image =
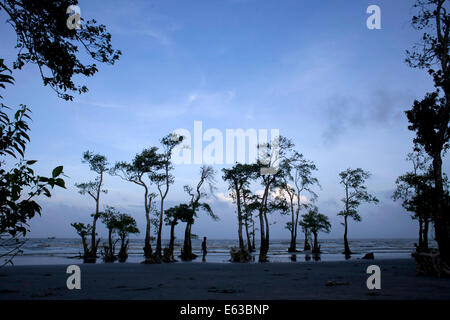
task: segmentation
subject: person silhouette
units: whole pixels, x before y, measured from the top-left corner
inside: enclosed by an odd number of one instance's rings
[[[206,261],[207,249],[206,240],[208,239],[205,237],[203,238],[202,247],[202,252],[203,256],[202,257],[202,261],[204,262]]]

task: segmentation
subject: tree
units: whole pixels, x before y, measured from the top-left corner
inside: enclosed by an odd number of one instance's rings
[[[365,184],[366,179],[370,178],[370,173],[365,171],[361,168],[353,169],[348,168],[348,169],[339,173],[340,179],[340,183],[344,185],[345,195],[341,200],[344,204],[344,209],[337,214],[344,217],[344,251],[345,255],[349,255],[352,253],[349,247],[347,238],[348,228],[348,217],[358,222],[362,220],[361,216],[358,214],[357,209],[363,202],[370,203],[378,203],[379,201],[376,197],[368,193]]]
[[[311,189],[315,185],[320,186],[317,178],[313,177],[313,172],[318,170],[314,162],[305,159],[303,155],[295,151],[292,156],[284,161],[283,165],[285,173],[281,181],[280,187],[287,195],[291,217],[291,221],[286,224],[291,234],[290,246],[287,252],[296,252],[297,228],[299,224],[299,217],[302,206],[304,208],[308,207],[308,203],[302,203],[302,197],[304,192],[308,193],[310,197],[310,201],[314,201],[317,197],[317,194]],[[307,238],[308,231],[304,227],[305,237],[304,250],[309,250],[309,246]]]
[[[243,207],[243,219],[246,233],[247,241],[248,252],[252,252],[255,251],[255,222],[253,218],[253,212],[255,209],[248,204],[252,196],[249,189],[244,188],[242,191]],[[251,223],[251,232],[249,229]]]
[[[108,170],[108,165],[107,158],[103,155],[93,153],[89,151],[83,153],[82,163],[87,163],[89,166],[91,171],[94,171],[97,175],[94,181],[90,181],[85,183],[75,184],[75,186],[79,189],[79,193],[83,195],[88,194],[95,202],[95,212],[93,215],[93,221],[91,235],[91,246],[85,256],[86,258],[86,262],[95,262],[97,255],[97,251],[99,240],[96,242],[96,225],[97,221],[100,217],[100,197],[101,193],[107,193],[107,189],[103,189],[103,183],[104,175]]]
[[[29,230],[29,222],[36,214],[41,215],[41,207],[35,200],[41,195],[51,198],[50,188],[58,187],[65,188],[65,182],[61,177],[63,173],[63,167],[59,166],[53,169],[51,178],[37,175],[31,167],[37,160],[24,160],[26,145],[30,140],[28,133],[30,129],[27,122],[30,118],[30,109],[23,105],[16,111],[11,119],[7,111],[12,109],[0,102],[0,228],[0,258],[6,258],[5,263],[12,263],[12,259],[19,251],[25,240],[19,240],[20,236],[24,237]],[[14,78],[10,75],[10,71],[0,58],[0,88],[5,89],[6,84],[14,84]],[[12,164],[11,161],[18,161]]]
[[[61,98],[72,101],[73,97],[69,93],[74,92],[83,93],[88,91],[87,86],[74,83],[73,77],[83,76],[88,77],[93,76],[98,70],[96,62],[110,64],[114,64],[119,58],[122,53],[118,50],[114,50],[111,44],[111,36],[107,31],[105,26],[93,20],[87,21],[80,30],[70,29],[66,26],[67,18],[66,10],[71,5],[75,5],[79,2],[75,0],[61,0],[57,1],[43,0],[39,1],[27,0],[0,0],[0,11],[3,10],[7,16],[7,23],[13,28],[17,35],[16,47],[18,51],[17,59],[14,63],[14,69],[22,69],[26,63],[32,63],[38,66],[44,85],[49,85]],[[83,64],[80,59],[80,51],[79,47],[83,48],[89,58],[93,60],[93,64]]]
[[[307,214],[302,214],[302,220],[299,224],[307,230],[309,230],[313,234],[314,238],[312,253],[320,253],[320,247],[318,244],[318,233],[322,231],[328,233],[331,231],[331,225],[327,216],[318,212],[318,208],[315,206],[309,210]]]
[[[172,152],[175,147],[183,141],[184,137],[173,134],[169,134],[161,139],[162,148],[163,152],[159,155],[160,167],[162,169],[162,173],[156,173],[152,176],[152,180],[154,181],[157,186],[160,196],[160,206],[158,228],[156,248],[156,255],[161,259],[161,251],[162,231],[164,208],[164,201],[168,194],[170,185],[174,183],[174,177],[169,173],[173,168],[171,161]]]
[[[84,255],[83,253],[83,259],[87,260],[87,254],[89,250],[87,239],[87,237],[91,234],[92,230],[92,226],[89,224],[85,225],[84,223],[71,223],[71,226],[76,230],[77,234],[81,237],[82,241]]]
[[[179,221],[183,221],[188,222],[193,221],[193,217],[195,213],[188,204],[181,204],[165,210],[165,219],[166,225],[170,225],[170,239],[168,248],[165,249],[164,256],[163,258],[164,262],[175,262],[174,254],[175,228]]]
[[[272,201],[276,200],[271,197],[274,186],[278,186],[282,183],[280,181],[282,178],[285,171],[280,169],[276,170],[266,168],[275,168],[286,159],[294,146],[290,140],[284,137],[279,137],[279,140],[274,140],[269,143],[260,144],[258,147],[260,157],[256,164],[256,180],[258,180],[263,188],[263,191],[261,195],[254,195],[252,206],[258,207],[258,215],[260,222],[260,234],[261,240],[259,258],[259,262],[263,262],[267,261],[267,255],[269,248],[270,239],[269,232],[269,226],[268,213],[279,209],[279,206]]]
[[[182,261],[189,261],[195,259],[196,255],[192,253],[191,232],[192,226],[199,211],[204,211],[214,220],[218,220],[218,218],[213,212],[209,204],[205,202],[200,202],[200,200],[206,198],[213,193],[215,181],[215,172],[212,167],[203,165],[200,169],[200,178],[195,188],[187,185],[184,186],[185,192],[189,195],[190,199],[189,204],[190,210],[186,211],[182,221],[186,223],[184,242],[183,249],[181,255]],[[209,186],[209,193],[205,190],[205,186]]]
[[[417,0],[413,6],[419,11],[412,19],[412,26],[417,30],[423,33],[421,42],[414,46],[412,51],[407,51],[406,61],[411,67],[425,69],[433,78],[436,91],[425,95],[424,99],[414,101],[413,107],[405,113],[410,123],[408,129],[417,132],[414,142],[422,146],[432,159],[433,173],[435,188],[434,197],[437,209],[433,216],[436,238],[443,263],[450,264],[450,214],[446,202],[446,196],[444,190],[442,167],[442,157],[449,148],[450,128],[449,124],[450,118],[450,57],[449,53],[450,41],[450,17],[447,0]]]
[[[83,64],[79,58],[78,44],[84,48],[92,60],[113,65],[122,53],[113,49],[111,45],[111,36],[104,25],[97,25],[95,20],[88,21],[82,30],[70,30],[66,25],[67,16],[66,11],[69,6],[77,4],[77,0],[56,1],[0,0],[0,11],[5,11],[7,18],[7,23],[12,26],[17,36],[16,46],[18,53],[17,59],[13,64],[14,69],[22,69],[24,65],[30,62],[38,65],[44,85],[50,85],[57,93],[59,97],[70,100],[74,98],[66,92],[77,92],[82,93],[87,91],[86,86],[73,83],[73,76],[93,76],[98,70],[96,64]],[[25,235],[27,223],[34,215],[41,213],[41,206],[33,199],[42,193],[50,198],[49,187],[59,186],[64,188],[64,180],[59,176],[63,174],[62,166],[55,168],[51,178],[36,176],[30,166],[37,161],[24,161],[25,144],[29,141],[28,133],[29,129],[25,119],[30,119],[29,115],[30,109],[22,104],[15,116],[15,121],[11,122],[5,112],[6,106],[1,104],[0,115],[2,132],[2,158],[6,153],[16,159],[16,152],[21,155],[21,160],[10,173],[1,168],[2,188],[2,213],[12,214],[12,217],[2,217],[8,224],[8,233],[14,230]],[[5,88],[5,83],[13,84],[14,79],[10,74],[10,69],[4,64],[4,60],[0,58],[0,88]],[[20,200],[22,189],[31,189],[28,199]],[[13,221],[17,221],[17,228],[12,226]],[[9,254],[18,250],[9,250]],[[8,201],[6,208],[3,201]]]
[[[105,262],[113,262],[116,260],[115,251],[115,247],[116,241],[113,240],[113,233],[115,232],[118,225],[118,216],[119,212],[116,211],[114,207],[107,206],[104,212],[100,212],[100,217],[102,221],[105,225],[108,230],[108,245],[104,245],[103,258]]]
[[[238,163],[229,169],[222,169],[223,173],[222,179],[228,183],[228,188],[237,206],[238,226],[238,231],[239,247],[242,252],[245,248],[243,237],[243,224],[245,223],[247,239],[247,245],[250,251],[252,251],[248,229],[248,210],[246,210],[246,206],[247,196],[249,192],[248,188],[251,180],[254,176],[256,171],[253,165]]]
[[[160,168],[160,159],[157,153],[158,148],[152,146],[151,148],[145,149],[139,154],[135,156],[131,163],[123,162],[117,162],[110,171],[111,175],[118,176],[124,180],[131,182],[144,188],[144,205],[146,221],[146,228],[144,246],[144,256],[148,263],[150,262],[152,257],[151,236],[151,216],[150,216],[153,200],[158,196],[150,191],[150,185],[152,182],[152,177],[156,171]],[[145,178],[147,175],[147,181]]]
[[[125,213],[117,213],[116,231],[121,242],[120,250],[118,256],[118,262],[124,262],[127,260],[128,256],[129,234],[135,234],[139,233],[135,219],[131,216]]]
[[[414,153],[408,154],[407,160],[412,162],[413,166],[413,171],[398,177],[396,181],[397,187],[393,195],[394,201],[402,199],[402,206],[408,211],[414,213],[413,218],[419,220],[419,232],[418,251],[428,251],[428,234],[429,224],[432,214],[437,208],[433,199],[434,180],[433,179],[432,168],[427,168],[427,163],[429,160],[420,149],[415,149]]]

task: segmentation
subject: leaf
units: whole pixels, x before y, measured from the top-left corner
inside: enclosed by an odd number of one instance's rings
[[[54,168],[52,172],[52,177],[55,178],[59,176],[63,171],[63,166],[59,166],[55,168]]]
[[[57,180],[56,178],[55,185],[56,185],[62,188],[66,188],[65,185],[65,181],[63,179],[59,178]]]

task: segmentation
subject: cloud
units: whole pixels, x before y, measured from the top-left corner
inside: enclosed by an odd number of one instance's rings
[[[80,104],[84,105],[88,105],[101,108],[111,108],[115,109],[117,108],[121,108],[124,106],[121,104],[109,103],[90,101],[78,100],[77,103]]]
[[[271,193],[270,196],[272,199],[278,197],[283,197],[289,201],[289,194],[283,189],[279,188],[275,188]],[[301,204],[308,204],[309,202],[308,198],[306,196],[302,195],[301,194],[300,199]],[[298,198],[295,194],[292,200],[296,203]],[[260,191],[263,192],[263,190]]]
[[[350,130],[368,125],[389,126],[401,119],[403,112],[414,98],[410,94],[403,92],[394,92],[387,89],[378,89],[372,91],[365,95],[363,100],[356,96],[336,94],[328,97],[322,108],[322,117],[325,121],[325,127],[322,136],[326,145],[335,142],[345,133]]]
[[[188,114],[205,117],[206,116],[213,118],[220,118],[230,113],[230,111],[233,107],[233,102],[236,96],[235,92],[232,90],[227,90],[223,91],[215,91],[210,92],[206,91],[192,91],[173,100],[167,101],[157,104],[144,104],[139,107],[137,112],[140,117],[149,118],[153,119],[158,118],[164,119],[171,118],[181,118]]]
[[[228,195],[222,192],[220,192],[215,194],[215,198],[220,202],[221,202],[229,204],[233,204],[233,198]]]
[[[170,38],[160,30],[149,28],[147,29],[142,31],[142,34],[146,35],[155,39],[161,44],[165,46],[167,46],[171,44],[172,42]]]

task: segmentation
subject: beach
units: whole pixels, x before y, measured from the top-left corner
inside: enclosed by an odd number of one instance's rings
[[[441,279],[417,275],[414,259],[399,259],[354,260],[333,262],[261,263],[234,264],[214,263],[180,263],[147,265],[135,263],[93,264],[79,264],[81,271],[81,290],[69,290],[65,284],[69,276],[66,272],[67,265],[11,266],[0,268],[0,300],[31,299],[82,299],[123,299],[204,300],[211,299],[242,300],[257,299],[278,300],[345,299],[367,300],[428,299],[450,299],[450,279]],[[368,265],[378,265],[381,270],[381,290],[369,290],[365,284],[369,276],[366,272]]]

